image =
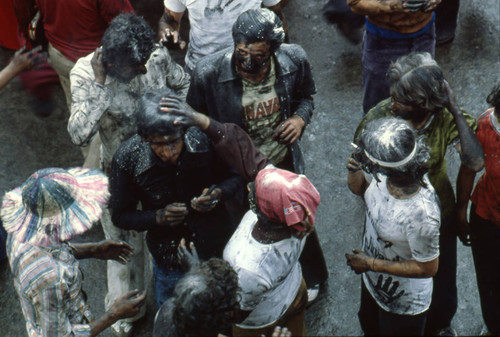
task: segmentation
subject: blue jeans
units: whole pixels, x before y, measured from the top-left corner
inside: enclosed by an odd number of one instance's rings
[[[432,301],[428,313],[426,329],[426,334],[433,335],[434,331],[450,326],[453,318],[457,310],[457,287],[456,283],[457,263],[457,243],[456,224],[453,216],[448,216],[445,218],[441,219],[440,236],[439,241],[440,247],[439,266],[438,271],[433,278],[433,288]]]
[[[183,277],[185,273],[179,270],[169,270],[159,267],[154,258],[153,259],[153,273],[155,285],[155,295],[156,301],[158,308],[168,299],[173,296],[173,292],[176,285],[179,280]]]
[[[470,217],[472,249],[482,312],[484,320],[489,331],[495,335],[500,335],[500,256],[498,249],[500,242],[500,228],[492,222],[484,219],[476,214],[474,205],[471,206]]]
[[[390,97],[390,84],[386,77],[386,73],[391,63],[400,57],[411,52],[429,52],[434,58],[435,52],[435,28],[433,24],[431,29],[419,36],[413,38],[393,39],[389,39],[377,36],[369,32],[365,32],[362,48],[362,83],[364,88],[363,111],[365,115],[368,111],[382,100]]]
[[[362,285],[361,294],[361,302],[360,309],[358,313],[358,317],[365,336],[423,336],[425,324],[426,323],[427,311],[417,315],[401,315],[388,312],[381,308],[378,305],[364,285],[363,281],[361,281]]]

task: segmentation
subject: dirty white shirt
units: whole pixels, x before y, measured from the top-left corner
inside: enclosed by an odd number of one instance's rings
[[[273,6],[279,3],[281,0],[164,0],[164,4],[166,8],[174,12],[183,12],[188,9],[190,25],[190,33],[188,49],[185,59],[186,65],[192,70],[195,68],[196,62],[204,56],[208,55],[231,46],[233,46],[232,31],[232,26],[240,14],[250,9],[256,9],[260,8],[262,4],[267,7]]]
[[[101,162],[105,172],[109,172],[112,156],[122,143],[136,133],[136,124],[135,113],[137,104],[142,96],[146,91],[168,87],[179,90],[182,98],[185,99],[189,85],[190,78],[179,65],[174,62],[165,47],[157,46],[146,63],[147,73],[143,75],[138,75],[128,83],[123,83],[108,75],[104,85],[98,84],[95,80],[91,62],[94,53],[79,59],[71,71],[70,75],[72,99],[71,114],[68,124],[68,131],[73,142],[79,146],[88,144],[98,131],[102,140],[101,155]]]
[[[397,199],[389,193],[386,183],[387,178],[379,174],[380,184],[374,178],[365,193],[366,211],[365,231],[363,239],[363,251],[369,255],[381,259],[397,261],[415,260],[421,262],[431,261],[439,256],[440,205],[436,194],[426,175],[424,179],[427,187],[422,187],[417,194],[407,199]],[[433,282],[432,278],[414,278],[402,277],[384,273],[369,271],[363,274],[363,281],[369,292],[381,308],[389,312],[402,315],[417,315],[428,309],[431,301]]]
[[[306,240],[293,237],[269,244],[263,244],[254,239],[251,234],[258,218],[252,211],[248,211],[243,218],[237,229],[225,247],[223,255],[224,259],[230,263],[237,273],[239,281],[240,306],[242,310],[251,311],[250,315],[237,326],[248,329],[262,327],[276,322],[286,311],[295,298],[301,285],[302,277],[301,267],[298,261]]]

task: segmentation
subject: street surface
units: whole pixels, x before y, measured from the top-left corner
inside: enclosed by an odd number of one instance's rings
[[[303,137],[303,146],[307,167],[306,173],[321,193],[321,204],[317,214],[316,224],[330,272],[330,279],[323,288],[318,301],[307,309],[306,317],[308,334],[312,336],[355,336],[362,334],[357,317],[360,292],[360,278],[346,266],[344,254],[354,248],[360,248],[364,217],[363,200],[351,194],[347,187],[345,163],[352,149],[350,145],[355,128],[362,116],[362,99],[360,45],[352,45],[337,32],[336,28],[327,24],[322,18],[321,9],[326,0],[291,0],[285,10],[292,42],[302,45],[308,54],[312,66],[318,92],[315,98],[315,114]],[[68,116],[62,91],[58,86],[54,92],[55,109],[49,117],[43,119],[35,116],[31,101],[16,79],[0,93],[0,195],[20,184],[35,170],[50,166],[67,167],[80,165],[82,161],[79,149],[71,144],[66,128]],[[487,109],[486,96],[500,76],[499,47],[500,3],[496,0],[462,0],[456,38],[452,44],[436,49],[436,58],[456,95],[459,104],[476,117]],[[458,242],[458,279],[459,305],[453,324],[460,335],[478,335],[483,326],[471,250]],[[24,320],[16,293],[13,287],[8,264],[4,261],[0,266],[0,315],[2,323],[0,336],[11,337],[26,336]],[[103,302],[106,290],[106,264],[101,261],[84,260],[80,263],[85,277],[84,287],[95,316],[103,314]],[[155,309],[153,289],[150,285],[146,318],[137,323],[135,336],[142,337],[151,336]],[[459,160],[457,154],[450,150],[448,168],[452,177],[456,176]],[[101,228],[95,227],[79,241],[101,240],[104,236]],[[10,52],[0,51],[0,66],[5,66]],[[100,336],[112,337],[109,328]]]

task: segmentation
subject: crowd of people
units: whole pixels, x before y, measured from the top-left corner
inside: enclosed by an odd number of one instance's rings
[[[82,168],[42,168],[2,198],[1,223],[8,235],[5,248],[23,311],[29,336],[96,336],[109,326],[116,337],[134,336],[134,323],[145,315],[156,315],[153,336],[306,336],[305,311],[328,278],[328,269],[315,225],[315,217],[321,195],[305,174],[306,163],[299,143],[313,117],[315,84],[305,49],[289,42],[287,23],[282,8],[288,1],[270,0],[200,1],[165,0],[157,34],[128,0],[82,0],[67,2],[34,0],[35,17],[26,29],[30,34],[37,17],[42,19],[46,43],[38,47],[32,37],[31,50],[20,49],[0,75],[0,88],[20,72],[47,59],[59,76],[69,111],[67,130],[73,143],[83,148]],[[451,323],[457,309],[457,238],[472,247],[483,316],[490,334],[500,334],[500,274],[493,266],[500,261],[494,245],[500,242],[500,196],[496,185],[500,148],[500,84],[487,97],[492,107],[477,120],[461,109],[434,56],[440,0],[346,0],[350,12],[343,17],[365,16],[362,53],[363,117],[354,133],[353,152],[346,162],[348,188],[364,200],[366,212],[362,246],[345,255],[347,266],[362,276],[359,321],[365,335],[457,335]],[[107,260],[105,314],[95,320],[88,306],[78,259],[93,258]],[[457,201],[446,168],[445,154],[449,147],[455,147],[462,161],[457,181]],[[75,244],[70,241],[95,225],[103,226],[105,241]],[[190,28],[189,43],[181,37],[181,22],[187,8]],[[169,52],[187,49],[184,68],[175,62]],[[146,313],[146,296],[154,296],[158,312]],[[474,177],[485,167],[473,193]],[[154,294],[144,292],[153,278]],[[68,19],[71,12],[81,13],[76,20]],[[467,215],[469,199],[472,203],[469,222]]]

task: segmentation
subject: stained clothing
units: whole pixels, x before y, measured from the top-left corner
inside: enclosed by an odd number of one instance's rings
[[[417,130],[418,134],[426,136],[426,143],[430,150],[430,159],[426,162],[429,168],[428,177],[440,200],[441,210],[441,222],[439,243],[440,251],[439,269],[433,280],[433,289],[431,305],[428,312],[426,331],[433,331],[450,326],[453,317],[457,309],[457,286],[456,282],[457,252],[456,246],[457,242],[456,228],[453,212],[455,205],[455,197],[451,183],[447,174],[445,154],[449,146],[459,143],[458,132],[453,115],[445,108],[443,111],[433,115],[422,129]],[[376,119],[392,116],[390,109],[391,99],[386,99],[369,111],[359,124],[355,133],[354,142],[358,144],[360,133],[368,122]],[[476,129],[476,120],[461,109],[467,124],[474,130]]]
[[[89,323],[93,319],[86,301],[86,297],[82,290],[82,275],[79,268],[79,264],[74,256],[71,248],[66,244],[50,247],[40,247],[16,241],[10,234],[7,243],[7,250],[14,281],[14,285],[20,299],[22,309],[26,322],[26,328],[29,337],[42,337],[46,336],[57,337],[73,336],[82,337],[91,335],[91,329]]]
[[[112,19],[121,13],[129,13],[134,12],[133,8],[128,0],[76,0],[68,1],[36,0],[36,5],[42,14],[43,19],[44,31],[48,41],[68,59],[72,62],[76,62],[79,58],[94,52],[96,48],[100,46],[102,37]]]
[[[481,144],[484,151],[485,171],[478,181],[471,197],[471,201],[475,206],[477,214],[482,218],[495,223],[500,229],[500,135],[500,125],[495,117],[493,108],[486,111],[478,120],[478,128],[476,136]]]
[[[242,102],[242,81],[236,71],[233,55],[234,49],[228,49],[206,57],[199,61],[193,75],[187,98],[187,102],[196,110],[209,116],[222,123],[235,123],[244,129]],[[278,97],[283,121],[293,114],[297,114],[305,121],[306,125],[310,123],[314,106],[312,96],[316,91],[306,53],[300,46],[292,44],[282,44],[273,56],[275,62],[276,78],[275,89]],[[295,173],[302,174],[305,169],[304,161],[298,140],[289,147],[292,153]]]
[[[154,154],[148,143],[142,141],[139,135],[133,136],[122,145],[114,157],[110,177],[110,185],[111,197],[109,205],[112,215],[113,223],[120,228],[128,230],[147,231],[147,244],[158,266],[165,269],[178,269],[177,258],[177,247],[181,237],[194,242],[201,259],[222,255],[222,250],[233,231],[223,202],[244,184],[241,177],[229,170],[215,155],[206,136],[197,128],[189,128],[184,137],[184,148],[175,166],[164,163]],[[183,224],[176,226],[158,225],[156,221],[156,211],[174,202],[182,202],[186,204],[189,212]],[[200,196],[204,188],[208,188],[214,184],[222,190],[222,197],[217,206],[210,212],[198,212],[190,207],[191,198]],[[140,201],[143,210],[137,210],[137,206]]]
[[[108,75],[104,85],[98,84],[95,80],[94,72],[91,65],[91,60],[94,53],[78,60],[70,74],[72,99],[71,116],[68,123],[68,131],[74,144],[79,146],[88,144],[94,135],[99,132],[102,141],[101,154],[101,161],[105,173],[109,172],[112,157],[114,153],[122,143],[136,133],[135,111],[138,101],[146,91],[168,87],[178,91],[183,99],[189,85],[189,75],[185,74],[182,68],[174,62],[165,47],[157,46],[146,63],[147,73],[143,75],[138,75],[128,83],[123,83]]]
[[[232,32],[232,26],[240,14],[248,10],[261,8],[261,5],[268,7],[277,5],[280,0],[239,0],[225,1],[223,5],[221,0],[164,0],[164,4],[166,8],[174,12],[181,13],[187,9],[189,15],[190,31],[188,49],[185,58],[186,65],[190,70],[194,70],[197,62],[203,57],[232,46],[233,45]]]
[[[363,250],[367,255],[380,259],[392,261],[405,261],[414,260],[420,262],[429,262],[439,257],[439,237],[440,217],[439,202],[436,194],[427,177],[423,177],[427,187],[421,186],[418,193],[407,199],[398,199],[391,195],[387,187],[387,176],[379,175],[380,183],[373,179],[364,195],[366,206],[365,228],[363,238]],[[374,271],[368,271],[362,275],[365,286],[380,307],[386,311],[401,315],[417,315],[427,310],[430,306],[433,282],[432,277],[422,278],[403,277]]]
[[[305,238],[299,239],[292,236],[273,243],[263,244],[258,241],[252,236],[252,232],[258,219],[254,211],[248,211],[235,232],[224,249],[224,259],[229,262],[238,275],[239,292],[241,309],[251,313],[241,322],[236,325],[242,328],[260,328],[274,323],[285,313],[296,297],[302,281],[302,274],[300,264],[298,260],[305,243]]]

